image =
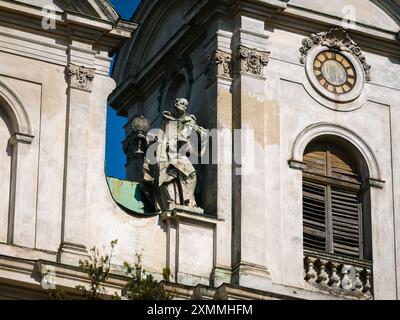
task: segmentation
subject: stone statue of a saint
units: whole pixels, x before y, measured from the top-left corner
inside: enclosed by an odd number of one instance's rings
[[[196,117],[187,113],[188,101],[183,98],[175,99],[173,112],[163,112],[163,118],[161,129],[163,133],[161,137],[149,137],[149,145],[154,142],[158,143],[156,150],[157,163],[151,163],[146,159],[144,163],[144,176],[142,182],[142,190],[158,212],[169,209],[176,205],[196,208],[195,191],[197,182],[196,171],[187,154],[198,154],[199,149],[198,144],[194,147],[190,141],[194,134],[201,137],[196,141],[202,141],[203,149],[206,142],[207,133],[205,129],[197,125]]]

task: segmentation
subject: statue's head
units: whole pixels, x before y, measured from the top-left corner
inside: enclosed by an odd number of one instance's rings
[[[187,109],[189,104],[187,99],[183,98],[178,98],[174,100],[174,105],[177,110],[181,112],[186,112]]]

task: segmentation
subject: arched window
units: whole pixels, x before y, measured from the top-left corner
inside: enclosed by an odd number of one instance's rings
[[[0,205],[0,243],[14,244],[24,246],[32,246],[32,241],[29,243],[25,241],[27,238],[26,234],[20,232],[14,233],[15,225],[24,224],[34,221],[34,216],[35,212],[33,207],[26,209],[26,206],[20,206],[23,201],[33,200],[32,190],[24,183],[28,176],[29,165],[32,165],[30,157],[27,157],[28,151],[33,140],[32,129],[28,115],[24,106],[21,100],[10,87],[0,80],[0,192],[1,196]]]
[[[369,177],[361,156],[349,144],[339,139],[322,139],[315,140],[309,144],[304,153],[303,161],[308,165],[303,174],[303,214],[304,248],[308,250],[318,251],[345,257],[366,260],[372,260],[372,247],[371,242],[369,192],[368,185],[364,182]]]

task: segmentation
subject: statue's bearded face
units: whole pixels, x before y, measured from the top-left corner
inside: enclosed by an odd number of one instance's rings
[[[177,109],[182,112],[185,112],[187,110],[188,106],[188,101],[186,99],[182,98],[178,99],[175,100],[175,105],[176,109]]]

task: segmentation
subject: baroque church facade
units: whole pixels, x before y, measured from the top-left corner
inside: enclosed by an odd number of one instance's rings
[[[121,291],[125,280],[120,268],[123,262],[142,251],[144,267],[161,279],[162,270],[171,270],[167,285],[178,299],[400,299],[400,130],[396,124],[400,111],[400,1],[358,0],[315,1],[307,0],[205,0],[143,1],[130,22],[122,20],[107,1],[4,0],[0,2],[1,48],[0,98],[1,188],[3,196],[0,205],[0,297],[14,299],[46,298],[45,289],[53,285],[73,295],[75,286],[88,283],[87,276],[76,267],[94,245],[101,248],[118,238],[113,259],[113,270],[106,287],[109,293]],[[216,133],[208,137],[209,162],[189,163],[185,155],[177,155],[178,160],[152,171],[147,159],[151,134],[162,127],[172,134],[172,123],[178,123],[178,137],[189,126],[201,136],[207,130]],[[106,111],[107,100],[119,115],[127,117],[123,147],[127,157],[125,181],[104,174]],[[145,183],[152,182],[153,202],[145,191]],[[178,183],[172,190],[168,184],[172,175]],[[110,78],[112,56],[115,52],[117,58]],[[163,141],[160,133],[152,137],[153,141]]]

